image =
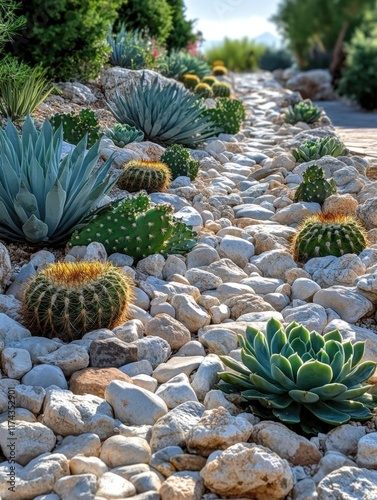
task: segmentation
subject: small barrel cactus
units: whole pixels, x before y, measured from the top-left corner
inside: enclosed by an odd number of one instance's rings
[[[173,180],[174,179],[179,176],[189,176],[192,181],[196,178],[199,168],[199,162],[191,158],[189,153],[187,149],[180,145],[176,144],[175,145],[168,147],[163,155],[161,156],[160,161],[168,165],[172,175]]]
[[[123,147],[128,144],[132,142],[141,142],[144,138],[144,133],[136,128],[126,124],[121,124],[117,123],[114,127],[110,129],[106,129],[105,135],[113,141],[115,145],[119,147]]]
[[[165,253],[165,249],[172,253],[184,253],[191,249],[196,243],[196,236],[192,229],[173,217],[174,210],[172,206],[167,204],[158,204],[152,207],[149,197],[142,192],[134,196],[115,203],[109,208],[107,207],[80,230],[73,234],[69,245],[87,245],[94,241],[102,243],[109,254],[115,252],[126,254],[138,260],[155,253]]]
[[[310,140],[305,142],[298,148],[293,149],[292,153],[297,163],[307,162],[312,160],[316,160],[327,155],[335,157],[348,155],[349,151],[341,141],[333,137],[327,137],[317,140]]]
[[[219,82],[212,85],[212,90],[215,98],[216,97],[230,97],[231,93],[231,88],[229,84],[225,82]]]
[[[213,66],[212,70],[212,74],[215,76],[224,76],[228,74],[228,71],[226,67],[225,66],[217,65],[218,66]]]
[[[288,112],[284,115],[284,119],[286,123],[293,124],[300,122],[304,122],[309,124],[314,123],[320,119],[321,113],[321,109],[316,106],[303,101],[301,101],[294,106],[288,108]]]
[[[292,242],[292,250],[296,259],[303,262],[315,257],[322,257],[331,255],[338,257],[349,253],[357,255],[365,249],[368,243],[366,232],[362,226],[356,219],[351,216],[341,216],[329,213],[324,214],[322,213],[306,218],[298,228]]]
[[[203,83],[199,83],[195,88],[194,90],[195,94],[196,94],[203,98],[209,98],[213,97],[213,92],[211,87],[207,84]]]
[[[144,190],[148,193],[165,191],[171,180],[171,175],[169,167],[165,163],[152,161],[136,160],[132,160],[124,165],[122,173],[117,182],[117,186],[121,189],[129,191],[131,193]]]
[[[182,78],[183,83],[187,89],[192,90],[194,90],[196,86],[200,83],[200,79],[197,75],[189,74],[185,74]]]
[[[201,81],[203,83],[205,83],[211,86],[211,88],[213,84],[218,83],[218,80],[213,76],[209,75],[204,77],[203,77]]]
[[[100,328],[111,328],[126,318],[127,309],[133,297],[133,285],[129,278],[119,269],[109,263],[102,263],[98,261],[83,261],[79,262],[59,262],[47,265],[36,274],[27,282],[24,292],[22,314],[25,325],[33,334],[51,337],[58,337],[65,341],[70,341],[82,338],[85,333]]]
[[[328,180],[325,177],[322,167],[316,165],[310,165],[303,174],[303,181],[299,186],[295,194],[295,202],[301,201],[318,203],[322,205],[329,196],[337,192],[337,188],[335,182],[332,178]]]
[[[213,60],[212,67],[219,66],[225,66],[225,64],[223,60],[215,60],[214,62]]]

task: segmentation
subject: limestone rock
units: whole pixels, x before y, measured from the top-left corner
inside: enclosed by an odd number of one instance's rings
[[[142,463],[149,463],[151,456],[151,451],[147,441],[145,439],[138,437],[127,437],[120,435],[109,437],[102,445],[100,459],[108,466],[112,468],[117,466],[130,465]]]
[[[297,265],[290,254],[285,251],[281,250],[271,250],[273,251],[263,253],[251,259],[251,263],[255,265],[262,272],[265,277],[275,278],[284,280],[285,272],[289,269],[297,267]]]
[[[201,500],[203,494],[205,490],[204,483],[198,472],[188,471],[182,471],[174,474],[164,481],[159,491],[161,500]]]
[[[109,383],[114,380],[119,380],[132,383],[132,379],[127,375],[117,368],[97,368],[87,368],[74,372],[71,377],[69,382],[70,390],[75,394],[81,395],[88,394],[92,394],[101,398],[104,398],[104,391]]]
[[[152,320],[147,323],[145,330],[145,334],[148,336],[157,336],[167,341],[173,350],[177,350],[191,340],[191,335],[189,329],[185,327],[182,323],[176,320],[169,315],[163,313],[155,316]]]
[[[368,469],[377,469],[377,432],[373,432],[367,434],[361,438],[358,442],[358,449],[357,454],[356,461],[359,467],[364,467]]]
[[[171,301],[172,306],[175,308],[176,314],[176,319],[184,325],[190,332],[194,333],[204,326],[209,324],[211,320],[210,315],[198,305],[192,297],[186,294],[175,294]]]
[[[334,286],[324,290],[320,290],[313,296],[313,302],[321,305],[325,308],[332,308],[341,318],[349,323],[354,323],[365,315],[373,310],[373,305],[369,300],[360,294],[348,288],[340,286]]]
[[[317,486],[318,500],[356,499],[371,499],[377,497],[377,471],[371,471],[365,468],[349,467],[345,466],[332,472],[323,479]]]

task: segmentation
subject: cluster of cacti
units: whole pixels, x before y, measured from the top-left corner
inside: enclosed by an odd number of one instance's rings
[[[301,201],[318,203],[322,205],[329,196],[337,192],[337,188],[335,182],[332,178],[328,180],[325,177],[324,170],[320,167],[316,165],[310,165],[303,174],[303,181],[296,190],[294,202],[298,202]]]
[[[341,141],[333,137],[326,137],[318,140],[310,140],[305,142],[298,148],[292,149],[292,154],[297,162],[300,163],[318,159],[326,155],[335,157],[348,155],[349,151]]]
[[[222,65],[223,66],[218,65],[217,66],[213,66],[212,70],[212,74],[215,76],[224,76],[228,74],[228,71],[226,67]]]
[[[211,86],[219,81],[213,76],[209,75],[202,78],[201,82],[209,85]]]
[[[209,116],[215,127],[222,133],[234,134],[238,133],[241,127],[242,123],[245,119],[246,115],[244,106],[242,102],[236,99],[220,98],[217,102],[215,108],[211,108],[204,111],[205,115]]]
[[[132,256],[136,261],[149,255],[157,253],[164,253],[167,247],[170,252],[183,253],[191,249],[196,243],[196,236],[192,229],[173,218],[174,210],[172,206],[167,204],[158,204],[152,207],[149,197],[142,193],[138,195],[113,203],[111,207],[105,209],[80,231],[75,233],[71,238],[70,245],[87,245],[94,241],[101,242],[109,254],[117,252]]]
[[[214,94],[213,93],[211,86],[205,83],[199,83],[194,89],[194,93],[205,99],[213,97]]]
[[[294,106],[288,108],[288,112],[284,115],[284,119],[286,123],[292,124],[296,124],[298,122],[304,122],[310,124],[316,122],[320,118],[321,114],[320,108],[304,101],[301,101]]]
[[[372,417],[371,409],[376,405],[371,394],[366,394],[372,386],[364,383],[376,370],[376,363],[371,361],[360,362],[364,356],[365,342],[344,341],[338,329],[322,335],[315,332],[309,332],[304,326],[292,322],[285,330],[280,322],[271,318],[266,325],[266,335],[249,325],[246,330],[246,336],[237,335],[241,349],[241,363],[229,356],[221,356],[222,362],[232,370],[219,373],[221,381],[218,387],[227,393],[240,393],[246,401],[250,401],[254,414],[270,419],[277,419],[288,425],[300,424],[305,433],[315,434],[329,426],[337,426],[352,420],[364,421]]]
[[[144,133],[136,128],[126,124],[115,124],[111,129],[107,128],[105,133],[107,137],[108,137],[113,141],[115,145],[119,147],[123,147],[128,144],[132,142],[141,142],[144,138]]]
[[[230,97],[231,93],[231,87],[228,83],[224,82],[217,82],[212,85],[213,96],[216,97]]]
[[[173,180],[174,179],[179,176],[189,176],[192,181],[196,178],[199,168],[199,161],[192,159],[187,149],[180,145],[176,144],[175,145],[168,147],[164,153],[160,158],[160,161],[168,165],[172,175]]]
[[[122,271],[109,263],[102,263],[98,261],[82,261],[80,262],[60,262],[47,265],[29,279],[24,290],[22,314],[25,326],[34,334],[50,337],[58,337],[65,341],[79,340],[87,332],[102,328],[111,328],[124,319],[133,296],[133,284]]]
[[[200,79],[197,75],[191,74],[186,74],[184,75],[183,76],[182,81],[186,88],[190,90],[194,90],[196,86],[200,83]]]
[[[79,143],[86,134],[88,138],[88,146],[91,147],[100,137],[100,129],[99,122],[93,111],[87,108],[83,108],[77,116],[74,112],[63,114],[55,114],[49,120],[55,132],[61,125],[63,128],[63,137],[65,141],[75,145]]]
[[[138,160],[132,160],[124,165],[120,176],[117,181],[117,186],[121,189],[126,190],[131,193],[144,190],[148,193],[164,191],[168,186],[171,180],[171,173],[169,168],[166,164],[162,162]]]
[[[366,231],[360,223],[352,216],[344,216],[328,213],[324,214],[322,213],[307,218],[300,224],[292,241],[292,250],[294,255],[297,260],[305,262],[310,259],[316,257],[322,257],[331,255],[338,257],[349,253],[357,255],[365,249],[368,243]]]

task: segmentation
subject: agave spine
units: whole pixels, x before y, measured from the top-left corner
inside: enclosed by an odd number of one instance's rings
[[[337,188],[334,180],[332,178],[326,181],[324,172],[322,168],[316,165],[310,165],[303,174],[303,181],[296,190],[295,197],[295,202],[301,201],[318,203],[322,205],[329,196],[337,192]]]
[[[122,173],[117,182],[118,187],[132,193],[139,191],[144,190],[148,193],[164,191],[171,181],[171,175],[169,167],[165,163],[161,162],[137,160],[132,160],[123,167]]]

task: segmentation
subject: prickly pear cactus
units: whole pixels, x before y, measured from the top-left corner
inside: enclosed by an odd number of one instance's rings
[[[195,94],[196,94],[203,98],[209,98],[213,97],[213,92],[211,86],[205,83],[199,83],[199,84],[195,86],[194,90]]]
[[[199,168],[199,162],[191,158],[189,151],[182,146],[177,144],[168,147],[163,155],[161,156],[160,161],[168,165],[172,175],[173,180],[179,176],[189,176],[192,181],[196,178]]]
[[[358,254],[365,249],[368,243],[366,232],[360,223],[354,218],[350,216],[339,216],[335,214],[325,214],[321,213],[305,219],[299,227],[295,236],[292,242],[292,250],[296,259],[305,262],[314,257],[322,257],[330,255],[338,257],[348,253]]]
[[[185,74],[182,78],[183,83],[187,89],[192,90],[194,90],[196,86],[200,83],[200,79],[197,75],[189,74]]]
[[[78,232],[74,233],[70,241],[70,246],[77,245],[87,245],[94,241],[101,242],[105,247],[108,254],[118,252],[132,256],[135,260],[139,260],[151,254],[163,252],[171,239],[174,235],[172,243],[169,247],[169,251],[177,253],[183,253],[192,247],[191,242],[196,243],[196,234],[184,224],[175,220],[173,216],[174,210],[172,206],[167,204],[159,204],[151,207],[150,198],[143,193],[139,194],[116,203],[109,209],[105,209],[90,222]],[[180,241],[181,247],[176,244]]]
[[[230,97],[231,93],[231,88],[229,84],[225,82],[217,82],[219,83],[215,83],[212,85],[212,89],[214,97]]]
[[[133,160],[124,165],[122,174],[120,176],[117,182],[117,186],[121,189],[126,190],[131,193],[144,190],[148,193],[159,192],[164,191],[168,186],[171,180],[171,173],[169,168],[165,163],[152,161]]]
[[[295,202],[301,201],[318,203],[322,205],[329,196],[337,192],[337,188],[335,182],[332,178],[328,180],[326,179],[322,167],[315,165],[310,165],[303,174],[303,181],[296,190],[295,197]]]
[[[81,339],[84,334],[90,331],[101,328],[111,328],[121,321],[125,320],[128,307],[133,297],[133,284],[127,276],[119,269],[109,263],[102,263],[98,261],[82,261],[80,262],[59,262],[47,265],[42,269],[27,282],[24,292],[22,314],[25,326],[34,334],[50,337],[58,337],[65,341]]]

